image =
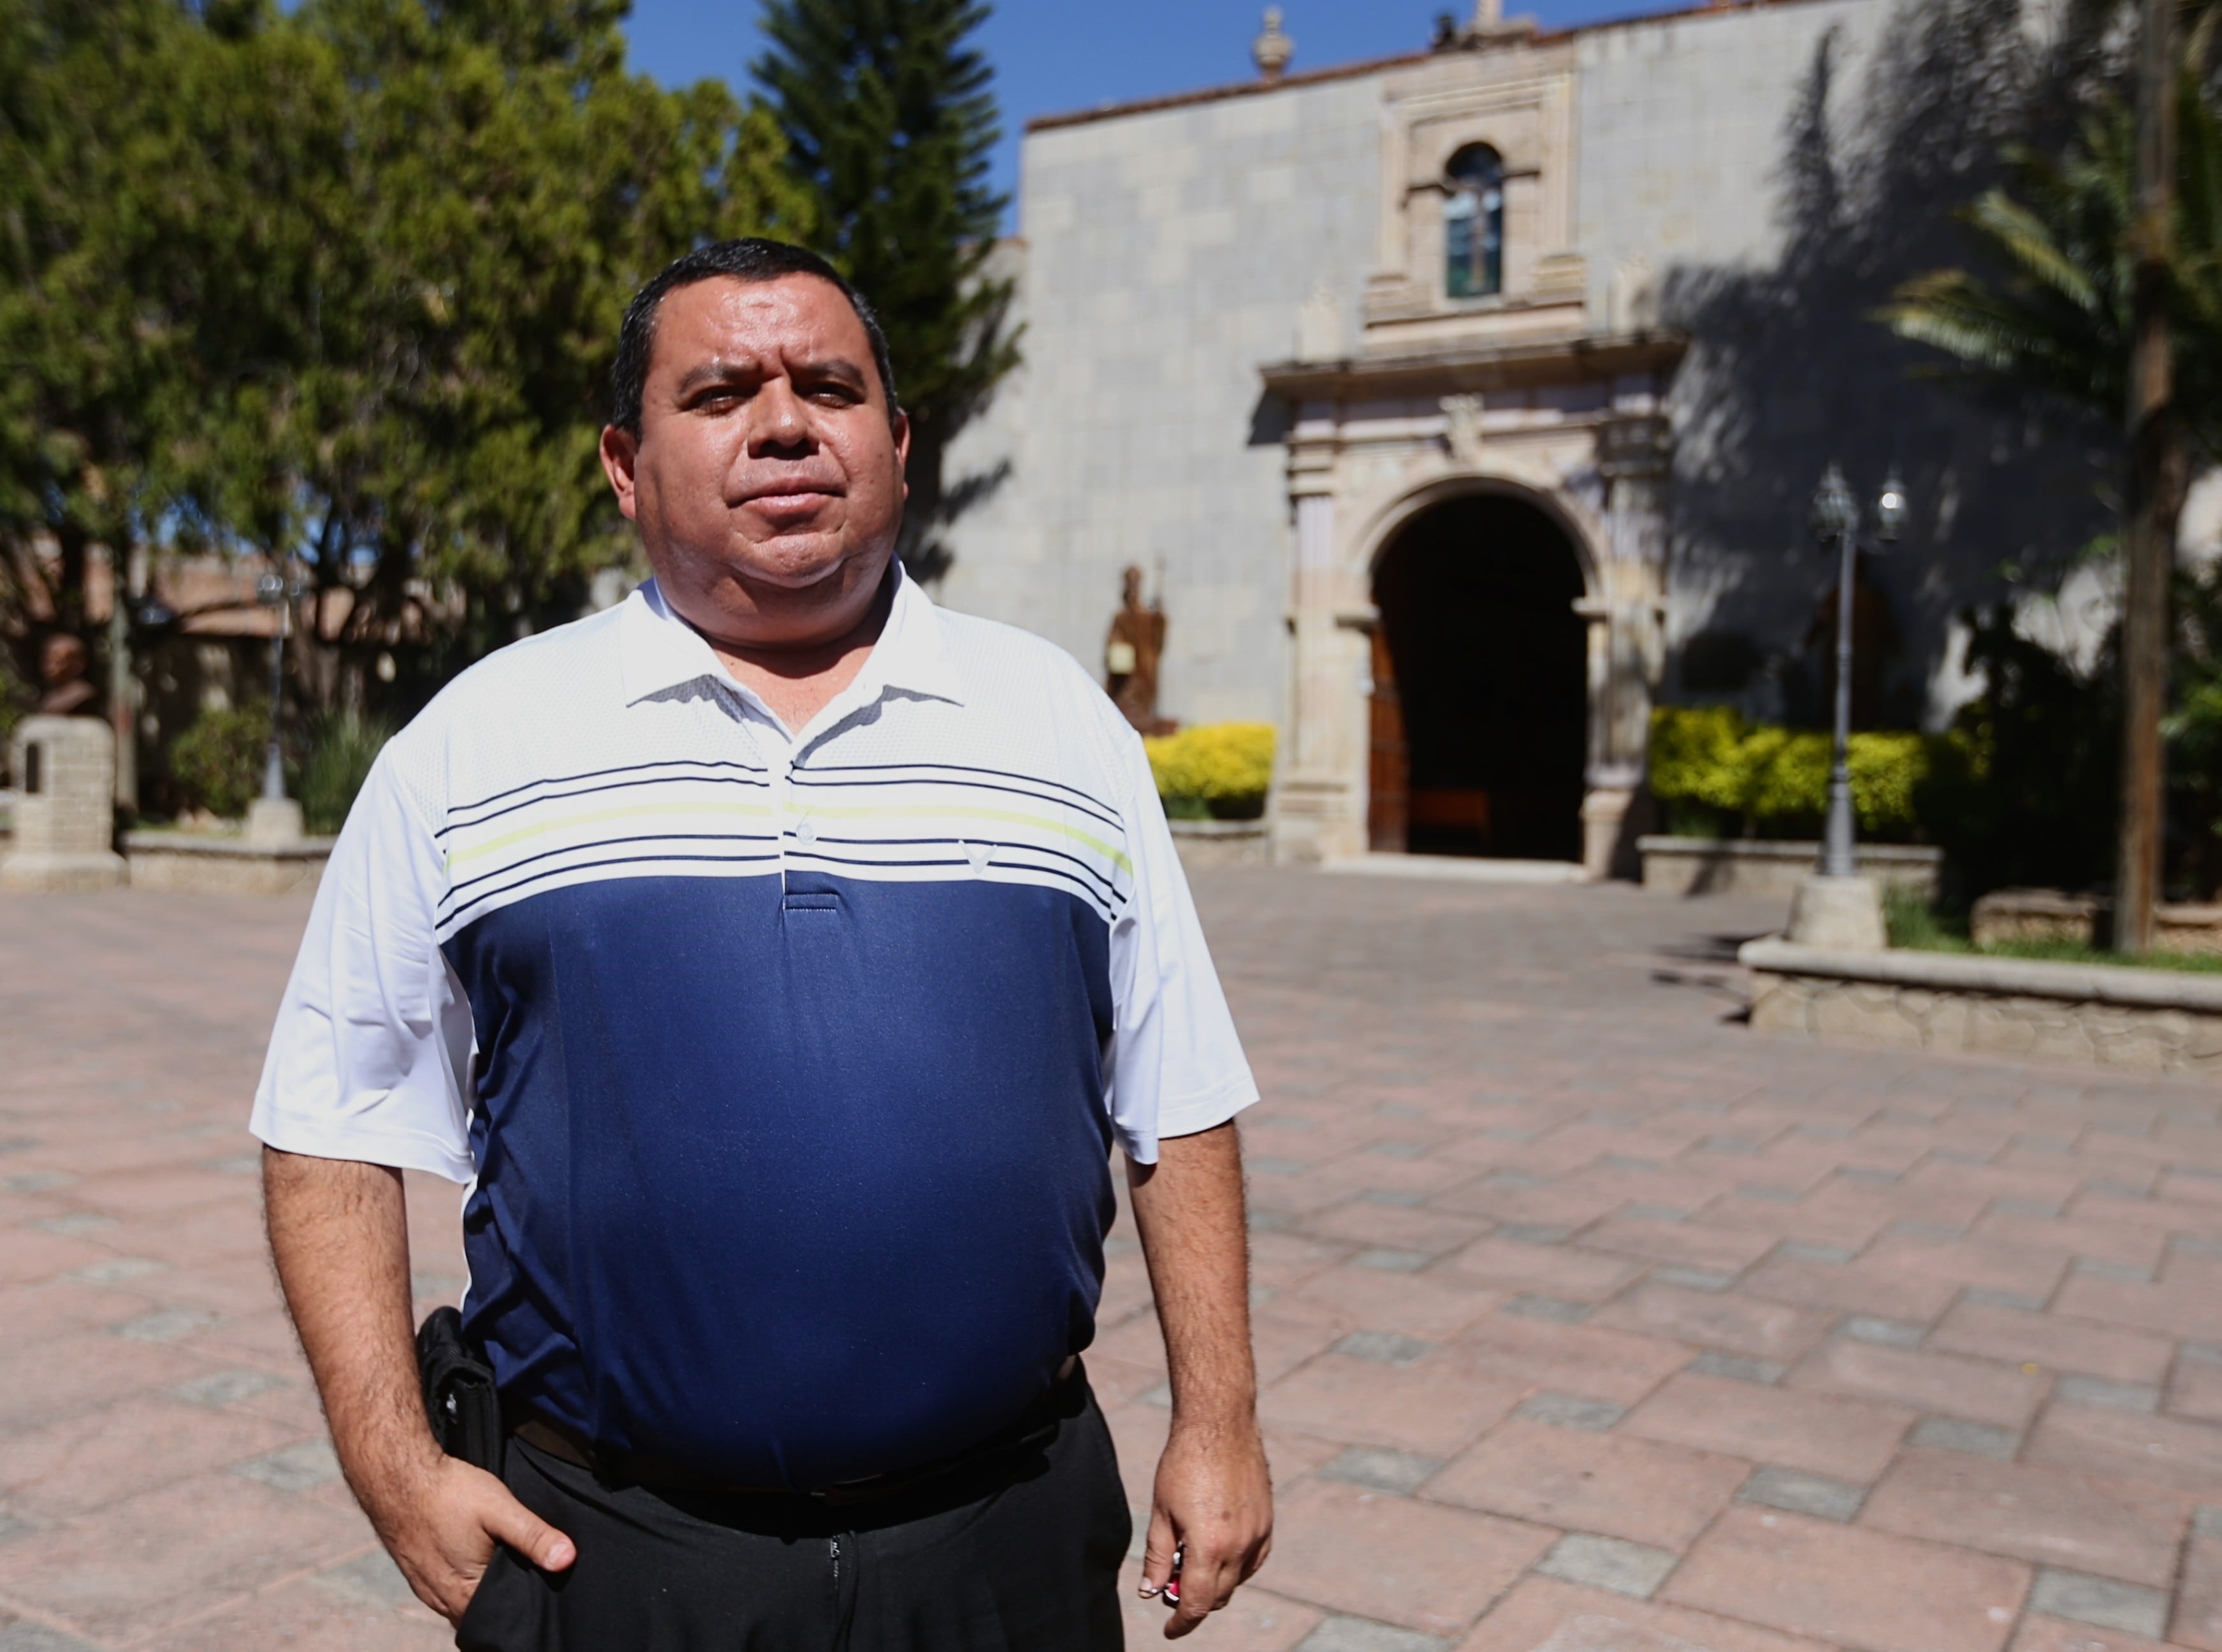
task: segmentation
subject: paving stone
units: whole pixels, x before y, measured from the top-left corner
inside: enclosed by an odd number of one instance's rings
[[[2044,1399],[2048,1381],[2043,1375],[1949,1354],[1934,1354],[1840,1338],[1825,1344],[1795,1367],[1786,1380],[1792,1387],[1808,1387],[2017,1430],[2025,1427]]]
[[[2029,1586],[2029,1568],[2017,1563],[1786,1512],[1740,1504],[1727,1512],[1685,1559],[1664,1592],[1668,1600],[1867,1652],[1998,1652]]]
[[[2202,1531],[2187,1544],[2170,1641],[2207,1652],[2222,1652],[2222,1540]]]
[[[116,1328],[116,1334],[135,1341],[161,1343],[179,1341],[216,1323],[218,1316],[204,1309],[171,1308],[152,1310],[127,1321]]]
[[[1591,1305],[1550,1297],[1530,1295],[1516,1297],[1503,1306],[1503,1312],[1564,1323],[1580,1323],[1589,1317],[1592,1310]]]
[[[1271,1585],[1275,1590],[1333,1614],[1356,1617],[1446,1638],[1460,1632],[1550,1548],[1554,1535],[1534,1526],[1463,1509],[1309,1479],[1284,1488],[1277,1500]]]
[[[1849,1248],[1795,1241],[1785,1241],[1777,1248],[1779,1254],[1792,1260],[1841,1266],[1855,1260],[1858,1253]]]
[[[1974,1300],[1971,1291],[1948,1313],[1928,1340],[1930,1348],[2066,1372],[2085,1373],[2131,1384],[2157,1384],[2168,1373],[2174,1352],[2167,1338],[2101,1327],[2062,1317]]]
[[[1743,1623],[1653,1600],[1644,1602],[1531,1573],[1488,1613],[1458,1652],[1834,1652],[1816,1641],[1784,1636]],[[1570,1647],[1562,1637],[1579,1633],[1585,1637]]]
[[[315,1573],[312,1582],[342,1599],[361,1605],[390,1610],[408,1606],[417,1597],[389,1555],[380,1548]]]
[[[117,1219],[112,1216],[87,1212],[75,1212],[63,1215],[40,1220],[30,1225],[42,1231],[66,1237],[78,1237],[114,1228],[117,1225]]]
[[[1930,1416],[1921,1419],[1909,1436],[1911,1444],[2005,1460],[2011,1460],[2019,1449],[2022,1436],[2015,1430],[1970,1422],[1955,1417]]]
[[[1609,1430],[1626,1415],[1627,1407],[1572,1394],[1547,1392],[1532,1397],[1516,1408],[1515,1416],[1557,1426],[1599,1432]]]
[[[2054,1218],[2062,1215],[2064,1207],[2059,1201],[2008,1197],[1995,1198],[1991,1203],[1991,1208],[2004,1214],[2039,1218]]]
[[[1679,1559],[1675,1554],[1616,1539],[1583,1533],[1571,1533],[1560,1539],[1535,1568],[1544,1576],[1648,1600],[1673,1571]]]
[[[1425,1268],[1433,1259],[1426,1253],[1386,1247],[1374,1247],[1360,1252],[1352,1259],[1353,1266],[1394,1272],[1415,1272]]]
[[[1740,1460],[1623,1436],[1576,1431],[1517,1419],[1495,1429],[1428,1485],[1425,1497],[1556,1528],[1604,1535],[1672,1551],[1685,1548],[1729,1502],[1748,1471]],[[1572,1577],[1572,1581],[1596,1583],[1594,1578]]]
[[[1497,1228],[1497,1236],[1517,1243],[1538,1246],[1553,1246],[1565,1243],[1571,1238],[1572,1229],[1552,1225],[1520,1222],[1508,1222]]]
[[[1845,1523],[1856,1517],[1867,1494],[1864,1487],[1811,1474],[1771,1467],[1755,1468],[1739,1492],[1739,1500]]]
[[[1400,1494],[1409,1494],[1442,1469],[1446,1460],[1410,1453],[1375,1448],[1349,1447],[1315,1472],[1324,1478]]]
[[[2045,1567],[2039,1571],[2029,1599],[2029,1609],[2058,1617],[2156,1638],[2167,1631],[2169,1597],[2166,1591],[2144,1588]]]
[[[1915,1417],[1902,1409],[1817,1393],[1799,1392],[1695,1373],[1673,1377],[1621,1425],[1624,1433],[1860,1483],[1871,1481],[1882,1471]]]
[[[1703,1347],[1744,1354],[1786,1365],[1817,1344],[1831,1324],[1830,1315],[1754,1299],[1743,1295],[1696,1292],[1654,1281],[1627,1293],[1596,1316],[1597,1324],[1670,1337]]]
[[[2153,1279],[2153,1271],[2150,1268],[2117,1262],[2078,1256],[2073,1263],[2073,1272],[2081,1277],[2149,1285]]]
[[[1926,1326],[1874,1316],[1856,1315],[1846,1317],[1841,1327],[1843,1334],[1857,1341],[1911,1348],[1918,1347],[1927,1334]]]
[[[1587,1324],[1574,1325],[1498,1314],[1481,1322],[1451,1343],[1446,1353],[1477,1374],[1516,1381],[1528,1388],[1571,1392],[1629,1406],[1644,1398],[1690,1360],[1688,1349],[1667,1341]]]
[[[304,1492],[339,1479],[340,1467],[330,1444],[320,1440],[304,1442],[234,1464],[230,1473],[282,1492]]]
[[[1734,1284],[1736,1276],[1729,1273],[1677,1265],[1656,1269],[1651,1276],[1654,1280],[1673,1285],[1711,1292],[1725,1291]]]
[[[1298,1644],[1297,1652],[1443,1652],[1449,1643],[1442,1639],[1367,1619],[1345,1616],[1327,1617]]]
[[[0,1652],[100,1652],[93,1643],[37,1624],[19,1620],[0,1626]]]
[[[2007,1309],[2034,1312],[2043,1310],[2046,1299],[2043,1296],[2025,1292],[1998,1290],[1986,1287],[1970,1287],[1963,1295],[1962,1300]]]
[[[1742,1355],[1723,1354],[1709,1350],[1693,1357],[1688,1367],[1691,1372],[1768,1385],[1778,1383],[1789,1367],[1780,1364]]]
[[[1527,1391],[1517,1382],[1478,1379],[1441,1359],[1403,1365],[1376,1363],[1333,1353],[1322,1355],[1267,1386],[1261,1395],[1260,1415],[1269,1426],[1296,1429],[1320,1439],[1448,1458],[1507,1416]]]
[[[1868,1499],[1862,1523],[1908,1536],[1950,1543],[2147,1587],[2166,1588],[2172,1580],[2187,1523],[2187,1499],[2179,1494],[2126,1480],[2099,1479],[2041,1464],[1995,1461],[1960,1451],[1913,1449],[1901,1455]]]
[[[2118,1382],[2102,1378],[2070,1374],[2057,1378],[2054,1385],[2055,1397],[2066,1402],[2130,1410],[2153,1411],[2159,1406],[2159,1390],[2153,1385]]]
[[[2050,1405],[2031,1435],[2027,1450],[2030,1459],[2088,1473],[2152,1483],[2206,1498],[2222,1483],[2222,1429],[2169,1416],[2069,1404]]]
[[[1363,1331],[1346,1335],[1334,1345],[1336,1353],[1393,1366],[1409,1366],[1434,1351],[1434,1344],[1392,1332]]]

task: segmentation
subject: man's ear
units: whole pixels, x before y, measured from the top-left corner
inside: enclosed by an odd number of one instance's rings
[[[637,521],[636,468],[638,452],[638,440],[632,434],[615,425],[606,425],[601,434],[598,449],[603,469],[614,492],[622,515],[629,520]]]
[[[907,459],[911,443],[911,424],[907,412],[897,410],[892,422],[901,497],[907,501],[908,493],[907,478]]]

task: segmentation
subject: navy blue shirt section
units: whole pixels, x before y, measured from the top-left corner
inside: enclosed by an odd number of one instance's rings
[[[866,881],[795,871],[744,878],[654,877],[580,883],[528,896],[472,922],[443,945],[470,1003],[480,1057],[471,1145],[480,1178],[465,1212],[469,1333],[486,1346],[505,1392],[606,1446],[666,1458],[739,1483],[813,1487],[913,1466],[970,1446],[1020,1413],[1091,1338],[1112,1204],[1102,1050],[1114,1030],[1107,927],[1098,911],[1064,890],[983,880]]]

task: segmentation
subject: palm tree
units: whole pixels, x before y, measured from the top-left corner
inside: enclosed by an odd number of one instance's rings
[[[2025,201],[2001,189],[1987,192],[1964,217],[2006,270],[2001,283],[1958,269],[1933,272],[1902,286],[1884,317],[1900,335],[1944,349],[1974,380],[2126,418],[2130,451],[2125,510],[2122,668],[2125,712],[2114,920],[2115,945],[2136,953],[2150,948],[2162,869],[2163,747],[2169,648],[2169,591],[2187,473],[2187,443],[2218,455],[2222,449],[2222,125],[2205,97],[2200,76],[2219,12],[2209,0],[2141,0],[2139,97],[2134,112],[2111,99],[2085,122],[2081,141],[2055,163],[2025,151],[2012,158]],[[2202,12],[2181,56],[2175,49],[2178,11]]]
[[[2136,284],[2135,116],[2120,100],[2111,100],[2083,123],[2080,141],[2056,160],[2021,150],[2012,155],[2016,186],[1989,191],[1961,216],[2003,273],[1991,277],[1958,267],[1933,271],[1901,285],[1881,317],[1899,336],[1936,348],[1955,360],[1947,374],[1974,387],[2033,395],[2119,419],[2127,404]],[[2208,455],[2222,460],[2222,119],[2188,70],[2180,89],[2178,194],[2169,289],[2177,418],[2186,435]]]

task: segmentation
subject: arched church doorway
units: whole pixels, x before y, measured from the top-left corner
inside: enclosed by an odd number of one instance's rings
[[[1478,493],[1431,506],[1400,530],[1377,564],[1369,832],[1375,850],[1572,861],[1581,859],[1581,807],[1586,745],[1586,622],[1575,607],[1585,589],[1577,552],[1565,529],[1539,507],[1515,497]]]

